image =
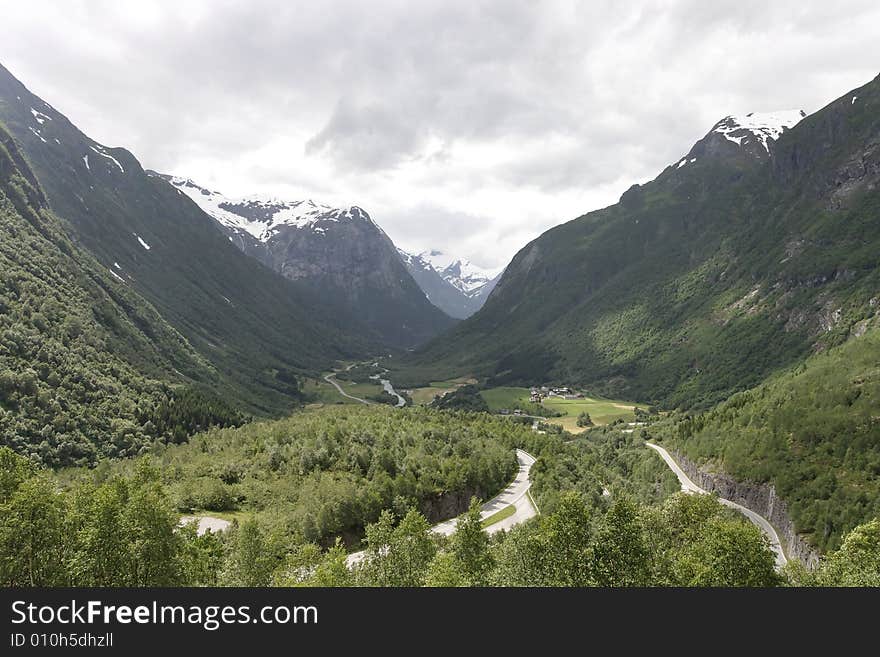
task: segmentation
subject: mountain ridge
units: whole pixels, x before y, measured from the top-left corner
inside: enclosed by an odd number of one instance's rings
[[[478,375],[493,384],[560,382],[589,386],[610,396],[656,402],[666,406],[707,407],[740,390],[756,385],[771,373],[844,339],[852,322],[859,321],[875,291],[878,264],[872,250],[880,238],[870,208],[876,193],[878,119],[870,113],[879,100],[876,79],[765,141],[755,134],[747,141],[720,121],[688,151],[687,164],[676,160],[649,183],[632,186],[616,204],[552,228],[517,252],[483,309],[451,331],[443,342],[433,341],[400,365],[400,383]],[[820,187],[831,200],[844,191],[847,202],[836,207],[816,192]]]
[[[410,273],[431,301],[451,316],[464,320],[479,310],[483,305],[500,277],[502,269],[489,270],[478,267],[463,258],[456,258],[435,250],[424,251],[418,254],[412,254],[402,249],[398,249],[400,256]]]
[[[303,284],[319,295],[340,299],[387,347],[411,348],[433,337],[453,324],[453,320],[428,301],[399,258],[396,247],[379,225],[361,207],[336,208],[307,201],[285,201],[260,197],[229,198],[200,186],[189,179],[158,174],[179,191],[185,194],[213,219],[224,234],[242,251],[288,279]]]
[[[216,379],[207,383],[217,390],[234,391],[234,398],[251,412],[270,415],[291,409],[301,397],[297,376],[324,370],[336,360],[375,351],[378,341],[360,322],[332,299],[323,298],[295,282],[288,281],[244,255],[216,230],[214,221],[167,182],[146,172],[134,156],[125,149],[106,147],[80,132],[66,116],[32,93],[0,65],[0,120],[5,123],[29,162],[55,214],[60,218],[72,240],[95,256],[116,277],[146,299],[208,361],[216,366]]]

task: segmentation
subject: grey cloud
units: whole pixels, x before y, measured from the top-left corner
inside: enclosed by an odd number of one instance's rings
[[[414,152],[424,140],[424,130],[410,121],[408,116],[400,116],[395,108],[379,103],[358,106],[352,101],[343,98],[338,104],[327,125],[319,132],[306,142],[305,149],[306,154],[329,151],[343,168],[379,169],[397,165],[400,161]]]
[[[502,249],[506,258],[517,247],[510,240],[532,238],[538,229],[521,202],[521,193],[579,200],[581,191],[648,178],[676,159],[717,120],[730,112],[801,107],[811,112],[878,73],[880,7],[872,0],[841,0],[835,3],[741,0],[734,6],[699,0],[645,0],[641,2],[534,0],[398,0],[305,2],[209,0],[120,3],[115,0],[58,3],[48,0],[6,2],[0,61],[96,139],[130,149],[149,167],[217,178],[217,187],[238,189],[312,185],[315,195],[331,193],[365,204],[374,201],[404,240],[472,251]],[[461,162],[454,153],[513,146],[508,160]],[[286,152],[261,161],[261,154],[275,143],[292,144]],[[570,217],[592,208],[570,206]],[[484,198],[478,211],[470,198]],[[182,164],[201,169],[183,172]]]

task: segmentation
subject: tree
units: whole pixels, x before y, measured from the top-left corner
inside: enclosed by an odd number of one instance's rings
[[[268,586],[273,569],[271,557],[268,553],[267,544],[264,534],[258,522],[254,519],[248,519],[241,524],[235,532],[230,551],[223,569],[223,581],[229,585],[251,587],[263,587]]]
[[[67,510],[66,500],[53,481],[41,474],[23,481],[15,490],[6,504],[0,505],[0,582],[4,586],[61,586],[69,584],[64,561],[66,546],[64,520]]]
[[[458,569],[455,557],[452,553],[443,551],[437,553],[429,565],[425,580],[425,585],[429,587],[461,587],[467,584]]]
[[[177,519],[166,499],[160,483],[146,483],[134,489],[124,509],[121,525],[122,530],[128,538],[130,561],[128,565],[131,586],[174,586],[179,584],[181,579],[179,556],[180,540],[176,533]]]
[[[761,531],[754,525],[744,520],[715,517],[706,522],[698,539],[683,548],[673,560],[672,567],[678,585],[703,587],[712,586],[729,586],[764,587],[775,586],[781,582],[775,570],[775,557]]]
[[[313,576],[309,582],[310,586],[327,587],[348,587],[354,584],[353,574],[347,565],[347,554],[339,538],[336,543],[326,552],[315,568]]]
[[[578,427],[590,427],[595,426],[588,412],[584,411],[578,415],[576,423]]]
[[[545,559],[548,577],[547,585],[555,586],[586,586],[591,584],[588,548],[591,536],[591,527],[589,511],[580,494],[572,491],[563,494],[555,510],[547,519],[541,529],[544,536]]]
[[[630,500],[618,499],[607,512],[591,547],[591,557],[590,570],[592,578],[598,586],[647,586],[650,582],[650,554],[648,550],[640,521],[638,508]]]
[[[0,450],[0,505],[9,499],[20,484],[37,473],[37,468],[31,461],[17,454],[7,447],[3,446]]]
[[[75,526],[75,543],[69,566],[75,583],[79,586],[124,586],[128,584],[131,573],[129,566],[134,558],[130,552],[130,538],[123,524],[124,511],[129,493],[127,483],[120,479],[114,479],[96,488],[84,486],[74,494],[72,522]]]
[[[468,511],[459,518],[456,524],[456,530],[451,540],[451,551],[454,556],[454,562],[464,581],[468,586],[487,586],[489,582],[489,574],[493,567],[494,561],[489,546],[489,538],[482,526],[480,501],[473,497]]]
[[[880,586],[880,518],[858,526],[846,535],[840,548],[832,554],[822,566],[816,576],[817,583],[822,586],[865,586],[876,587]]]
[[[218,586],[225,550],[224,544],[221,538],[210,530],[198,536],[196,520],[177,529],[180,542],[181,582],[188,586]]]
[[[387,510],[382,512],[378,521],[366,527],[367,548],[361,565],[358,570],[362,583],[371,586],[387,586],[402,587],[422,586],[430,563],[436,552],[436,548],[430,536],[430,527],[423,515],[413,509],[409,511],[398,526],[394,527],[394,514]]]
[[[513,527],[502,539],[495,551],[495,559],[496,565],[492,572],[492,584],[498,586],[552,586],[552,581],[547,562],[546,534],[540,531],[538,522]]]

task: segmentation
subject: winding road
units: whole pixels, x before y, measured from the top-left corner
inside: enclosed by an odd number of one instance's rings
[[[487,532],[491,534],[503,530],[509,529],[539,514],[528,494],[531,484],[529,477],[530,470],[536,459],[523,450],[517,448],[517,456],[519,468],[514,479],[504,490],[481,507],[481,519],[484,520],[501,510],[511,505],[515,507],[515,513],[486,528]],[[439,523],[431,528],[432,532],[446,536],[452,535],[455,531],[458,516]],[[346,562],[349,567],[357,564],[364,559],[365,551],[348,554]]]
[[[335,378],[335,373],[332,373],[323,377],[325,381],[333,385],[340,394],[345,397],[359,402],[366,405],[373,405],[374,402],[348,394],[343,389]]]
[[[718,497],[719,502],[742,513],[766,535],[769,540],[771,548],[776,556],[776,565],[777,569],[785,566],[788,561],[775,528],[764,517],[744,506],[726,499]],[[657,452],[677,477],[684,492],[699,494],[709,494],[709,492],[694,483],[664,448],[646,441],[647,446]]]

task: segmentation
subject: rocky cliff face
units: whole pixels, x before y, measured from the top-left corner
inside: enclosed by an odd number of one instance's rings
[[[409,348],[424,342],[452,324],[452,319],[429,302],[402,262],[392,241],[364,210],[358,207],[335,208],[312,202],[257,198],[232,199],[198,185],[189,179],[162,176],[182,193],[188,196],[216,221],[218,226],[237,247],[290,280],[301,282],[325,298],[337,300],[372,330],[383,344],[393,347]]]
[[[796,559],[810,569],[814,568],[819,560],[819,553],[799,536],[788,512],[786,503],[776,493],[774,486],[765,483],[745,482],[738,481],[726,474],[709,472],[701,468],[679,452],[672,452],[675,459],[688,476],[703,489],[712,492],[717,492],[719,496],[747,507],[765,517],[775,528],[788,558]]]

